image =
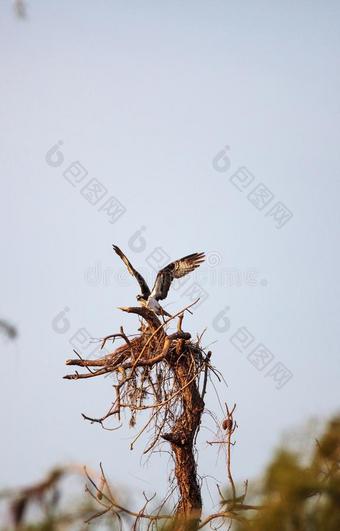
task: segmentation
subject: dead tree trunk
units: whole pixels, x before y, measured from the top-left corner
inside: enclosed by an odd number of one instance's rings
[[[202,511],[201,490],[197,475],[197,466],[194,453],[196,437],[204,409],[204,398],[207,374],[209,368],[210,352],[206,354],[198,344],[191,341],[191,335],[182,330],[183,311],[178,316],[177,332],[168,336],[164,326],[153,312],[143,307],[121,308],[127,312],[139,315],[145,320],[140,329],[141,335],[129,340],[123,330],[104,339],[103,346],[108,339],[119,337],[126,343],[110,354],[96,360],[72,359],[66,364],[86,367],[90,372],[82,374],[65,375],[67,379],[91,378],[111,372],[115,373],[117,380],[116,389],[116,400],[105,416],[97,419],[82,415],[85,419],[103,424],[106,419],[116,414],[120,420],[120,412],[122,408],[129,408],[133,415],[142,408],[150,408],[154,411],[151,417],[155,430],[155,436],[147,450],[154,448],[160,437],[169,442],[175,463],[175,473],[179,494],[179,500],[175,513],[175,531],[197,531]],[[200,377],[204,373],[203,387],[200,393]],[[144,401],[152,397],[151,405]],[[144,427],[135,440],[144,431]],[[90,366],[97,368],[90,371]]]
[[[194,441],[201,422],[201,418],[204,408],[204,402],[199,392],[196,377],[188,384],[188,375],[192,375],[192,360],[186,351],[184,341],[179,341],[177,351],[179,355],[176,359],[170,358],[169,362],[179,386],[182,390],[182,412],[179,418],[175,422],[174,427],[171,432],[163,435],[164,439],[170,442],[175,459],[175,473],[180,495],[180,500],[176,512],[176,517],[178,521],[178,530],[196,530],[200,520],[202,509],[202,504],[201,491],[197,476],[197,468],[194,453]]]

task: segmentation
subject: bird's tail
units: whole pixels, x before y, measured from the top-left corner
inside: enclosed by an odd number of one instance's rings
[[[165,308],[162,308],[161,313],[162,315],[167,317],[171,318],[174,317],[165,310],[163,309]]]

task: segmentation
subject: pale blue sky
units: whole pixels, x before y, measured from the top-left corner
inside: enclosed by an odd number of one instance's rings
[[[147,273],[146,257],[159,245],[173,258],[203,249],[219,263],[213,268],[206,266],[198,280],[210,296],[185,325],[192,331],[201,332],[207,325],[206,343],[213,342],[213,360],[229,385],[218,387],[222,401],[237,402],[238,431],[233,470],[237,480],[254,477],[266,463],[283,433],[315,415],[327,417],[339,407],[339,254],[340,6],[338,2],[239,2],[219,1],[155,2],[55,2],[30,1],[27,21],[16,20],[9,1],[0,1],[0,50],[1,176],[3,183],[0,212],[2,227],[1,315],[17,324],[20,335],[15,344],[0,344],[3,361],[1,381],[2,405],[1,486],[29,482],[41,476],[52,464],[75,460],[96,467],[101,460],[113,481],[133,482],[135,491],[165,489],[163,473],[167,465],[157,456],[144,466],[140,462],[142,443],[131,453],[128,446],[133,431],[106,432],[83,421],[79,413],[103,414],[113,397],[110,379],[73,382],[62,380],[65,359],[71,356],[70,336],[84,326],[97,338],[117,330],[122,323],[131,333],[137,324],[132,316],[122,315],[116,307],[134,303],[137,287],[119,276],[123,267],[110,248],[113,241],[123,248],[134,263]],[[126,213],[113,225],[99,208],[105,200],[92,207],[62,175],[68,164],[78,160],[89,172],[83,183],[94,177],[127,208]],[[253,347],[262,342],[276,358],[268,368],[260,372],[231,344],[230,337],[243,325],[255,337]],[[255,176],[249,191],[262,182],[276,198],[261,212],[229,180],[241,165]],[[224,479],[223,457],[217,463],[215,449],[204,444],[214,436],[203,429],[200,435],[200,473]],[[256,271],[256,285],[225,286],[212,281],[212,274],[225,269],[236,269],[244,279],[249,270]],[[293,212],[293,218],[279,231],[267,211],[279,200]],[[280,361],[293,373],[293,378],[279,391],[267,371]],[[50,167],[44,159],[48,150],[61,139],[64,162],[60,167]],[[227,144],[232,167],[221,173],[212,167],[215,155]],[[52,320],[66,306],[71,329],[63,334],[55,333]],[[212,324],[218,312],[229,306],[230,330],[219,332]],[[88,271],[99,263],[101,270],[112,271],[111,282],[89,282]],[[127,241],[143,225],[146,249],[135,253]],[[170,312],[186,304],[185,288],[169,294]],[[206,406],[221,415],[212,387]]]

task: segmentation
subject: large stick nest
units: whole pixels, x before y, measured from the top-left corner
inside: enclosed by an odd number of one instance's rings
[[[75,380],[96,377],[110,374],[114,379],[115,399],[106,414],[100,418],[93,418],[83,414],[86,420],[100,423],[104,428],[106,419],[113,416],[120,423],[122,411],[127,409],[130,413],[130,425],[135,426],[137,412],[150,410],[149,418],[132,443],[131,448],[140,435],[149,427],[152,432],[151,441],[144,453],[155,447],[161,436],[169,441],[169,433],[166,437],[165,432],[173,430],[176,422],[185,412],[185,408],[195,408],[195,404],[186,401],[185,396],[195,387],[196,395],[202,403],[206,388],[211,353],[206,353],[200,345],[200,338],[193,342],[190,334],[182,330],[182,323],[185,309],[162,324],[156,315],[145,307],[120,308],[125,312],[137,314],[142,319],[138,336],[129,338],[121,327],[120,332],[103,338],[102,348],[110,341],[122,341],[123,343],[111,353],[98,359],[86,360],[77,352],[78,359],[68,359],[65,364],[85,368],[87,372],[79,373],[78,371],[63,378]],[[176,333],[168,334],[169,323],[178,317],[177,329]]]

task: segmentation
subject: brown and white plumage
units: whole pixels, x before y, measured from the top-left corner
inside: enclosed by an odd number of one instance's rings
[[[157,275],[155,283],[151,292],[151,296],[157,300],[162,300],[167,297],[171,284],[174,279],[180,278],[188,274],[198,268],[205,259],[204,253],[193,253],[171,263],[161,270]]]
[[[150,290],[145,280],[141,274],[137,271],[134,268],[128,259],[118,246],[114,245],[113,244],[113,248],[116,253],[122,260],[126,266],[131,275],[135,277],[138,282],[140,286],[142,295],[146,300],[150,295]]]
[[[167,297],[171,284],[174,279],[183,277],[193,271],[201,265],[205,259],[205,255],[203,252],[199,253],[194,253],[186,256],[169,264],[158,272],[154,285],[151,292],[145,280],[140,273],[136,271],[128,259],[120,249],[115,245],[113,245],[113,249],[123,261],[131,275],[135,277],[139,284],[141,289],[141,295],[136,296],[142,305],[154,311],[158,314],[169,315],[161,306],[158,301],[163,300]]]

